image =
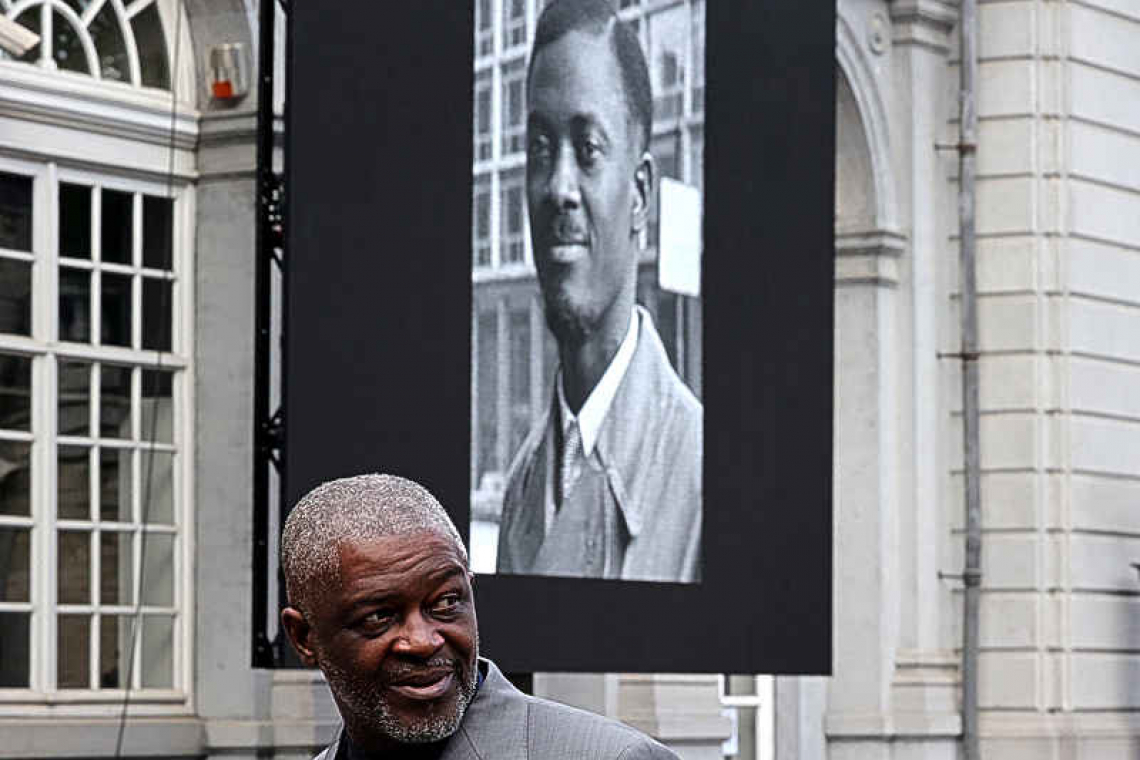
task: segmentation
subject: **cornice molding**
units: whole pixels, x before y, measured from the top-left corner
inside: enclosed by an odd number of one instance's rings
[[[950,34],[959,18],[959,3],[955,0],[893,0],[889,6],[892,25],[892,40],[895,45],[923,47],[943,54],[950,50]]]
[[[870,285],[880,287],[896,287],[899,280],[899,270],[898,261],[906,250],[907,238],[897,231],[882,229],[866,231],[837,232],[835,236],[835,279],[837,288],[858,285]]]
[[[156,145],[170,146],[172,133],[174,148],[191,151],[197,146],[199,112],[187,104],[179,102],[172,116],[171,94],[159,91],[133,88],[67,72],[49,72],[22,63],[0,61],[0,115],[69,129],[84,133],[93,133]]]

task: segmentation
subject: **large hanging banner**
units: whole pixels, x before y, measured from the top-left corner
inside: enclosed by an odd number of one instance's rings
[[[418,0],[413,3],[293,3],[290,10],[286,170],[288,192],[284,375],[285,497],[290,505],[321,481],[364,472],[390,472],[418,480],[439,497],[470,546],[483,650],[506,670],[826,674],[831,662],[831,504],[835,112],[834,4],[820,3],[614,0],[614,8],[576,0]]]

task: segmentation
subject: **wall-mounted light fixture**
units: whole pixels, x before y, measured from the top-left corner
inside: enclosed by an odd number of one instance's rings
[[[244,45],[240,43],[228,43],[215,46],[210,49],[210,84],[212,96],[218,100],[234,100],[244,97],[248,91],[248,68]]]

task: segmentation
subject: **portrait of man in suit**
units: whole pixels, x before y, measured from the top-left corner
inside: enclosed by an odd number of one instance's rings
[[[515,453],[505,479],[495,565],[496,573],[683,582],[699,581],[701,551],[702,405],[674,368],[649,310],[638,304],[638,272],[653,207],[659,169],[650,149],[654,103],[648,65],[637,37],[606,0],[554,0],[538,17],[526,76],[525,193],[532,254],[545,322],[556,343],[557,365],[543,408]]]

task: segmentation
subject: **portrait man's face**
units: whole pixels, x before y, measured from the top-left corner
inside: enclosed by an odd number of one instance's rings
[[[435,531],[340,544],[340,581],[322,596],[305,624],[294,615],[285,621],[296,646],[308,665],[322,668],[354,742],[371,743],[392,740],[409,744],[440,740],[455,732],[475,691],[478,639],[470,576],[452,540]]]
[[[639,133],[627,106],[619,68],[608,37],[573,31],[539,50],[532,63],[528,90],[527,155],[527,186],[528,208],[535,262],[550,325],[560,341],[588,336],[625,290],[632,296],[636,251],[635,234],[645,223],[652,180],[652,164],[641,148]]]

